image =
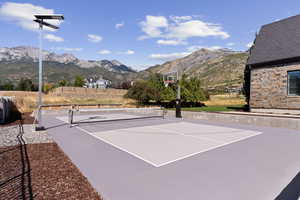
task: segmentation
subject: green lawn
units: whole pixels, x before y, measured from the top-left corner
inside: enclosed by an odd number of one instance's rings
[[[208,106],[204,107],[206,106],[200,107],[190,107],[182,108],[182,111],[190,111],[199,112],[203,111],[212,112],[216,112],[233,111],[238,111],[243,109],[244,105],[230,105],[228,106]],[[174,109],[175,108],[171,109],[174,110]]]

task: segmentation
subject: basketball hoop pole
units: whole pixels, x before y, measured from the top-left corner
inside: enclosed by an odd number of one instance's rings
[[[181,111],[181,90],[179,76],[179,70],[177,70],[177,91],[176,106],[176,118],[182,118]]]

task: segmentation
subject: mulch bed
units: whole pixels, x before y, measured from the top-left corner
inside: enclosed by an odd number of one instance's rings
[[[101,200],[100,196],[98,194],[92,187],[88,181],[64,153],[60,149],[56,143],[48,143],[46,144],[31,144],[6,147],[0,147],[0,199],[57,199],[61,200],[68,199],[78,199]]]

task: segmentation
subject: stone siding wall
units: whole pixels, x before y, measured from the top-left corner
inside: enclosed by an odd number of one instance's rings
[[[292,64],[272,66],[268,66],[260,68],[255,68],[251,70],[251,79],[250,102],[250,107],[254,109],[255,108],[270,109],[287,109],[285,110],[294,109],[300,109],[300,97],[288,96],[288,71],[300,70],[300,63],[294,63]]]

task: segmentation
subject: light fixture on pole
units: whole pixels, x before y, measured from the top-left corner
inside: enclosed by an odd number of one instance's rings
[[[41,111],[42,105],[42,89],[43,83],[42,76],[43,72],[42,61],[42,36],[43,26],[46,26],[53,29],[59,29],[59,27],[46,22],[43,20],[64,20],[64,16],[62,15],[34,15],[36,19],[32,21],[38,22],[39,26],[39,70],[39,78],[38,97],[38,104],[37,115],[35,116],[37,121],[38,121],[38,125],[35,128],[36,131],[43,130],[44,130],[44,128],[42,124],[42,115]]]

